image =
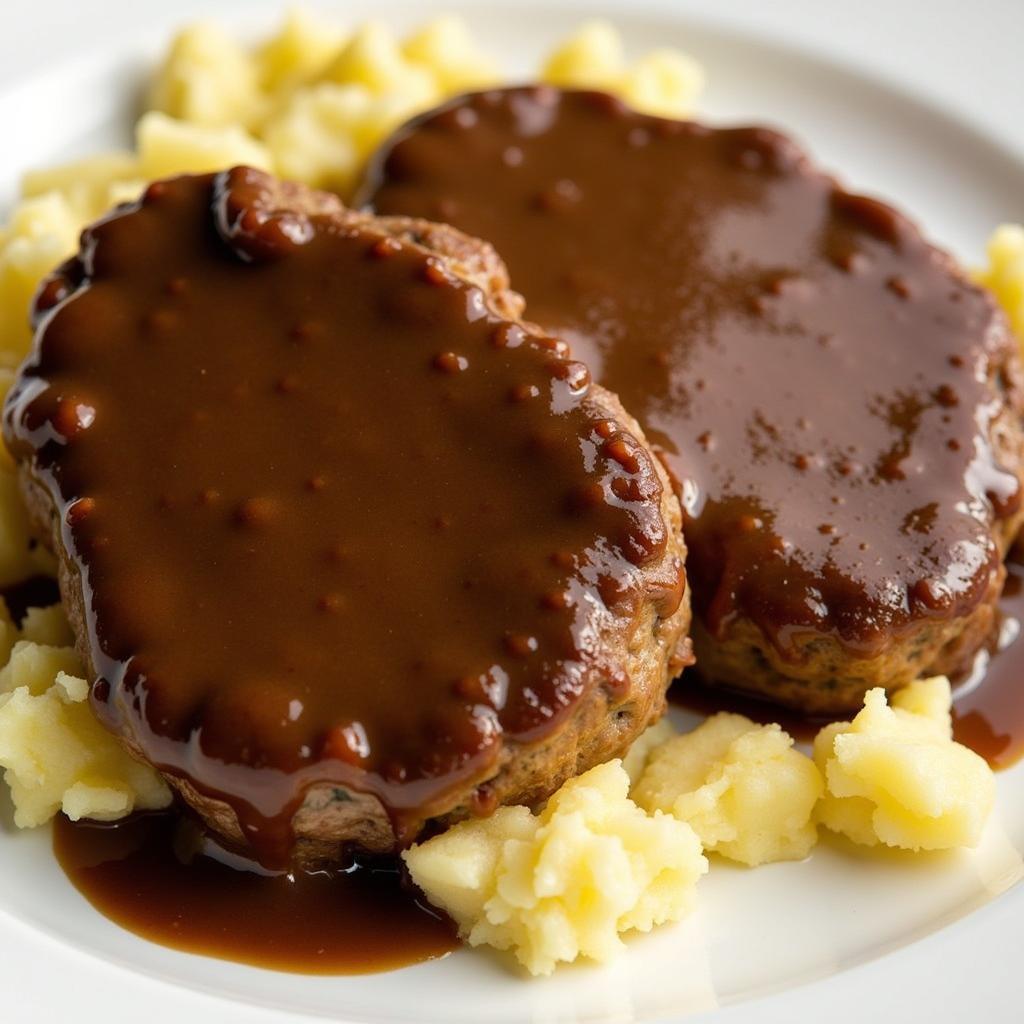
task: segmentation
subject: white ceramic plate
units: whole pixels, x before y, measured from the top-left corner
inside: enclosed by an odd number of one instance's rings
[[[310,1016],[352,1021],[553,1022],[673,1019],[710,1012],[733,1021],[791,1020],[801,1013],[828,1014],[832,1022],[862,1020],[870,1014],[950,1022],[970,1008],[999,1021],[1018,1018],[1019,981],[1013,962],[1024,926],[1024,765],[999,777],[999,808],[978,851],[946,855],[869,857],[824,841],[807,862],[743,871],[717,861],[700,888],[699,912],[685,922],[630,941],[626,955],[608,967],[574,966],[549,979],[526,982],[500,958],[463,950],[441,961],[382,975],[332,978],[291,976],[179,953],[141,941],[99,916],[67,882],[50,853],[48,832],[17,833],[6,823],[0,832],[0,1018],[13,1021],[90,1020],[296,1021]],[[924,223],[934,240],[975,261],[991,228],[1004,219],[1024,220],[1024,118],[1004,120],[999,141],[977,127],[1000,122],[989,105],[974,118],[947,112],[970,101],[931,106],[917,95],[942,92],[959,31],[956,18],[928,15],[935,67],[918,51],[900,68],[889,49],[847,34],[843,60],[819,56],[844,49],[829,44],[829,9],[796,1],[752,29],[713,25],[668,3],[602,5],[472,4],[471,23],[489,47],[506,54],[510,72],[526,73],[546,47],[586,13],[608,14],[622,27],[631,48],[681,45],[705,63],[710,83],[701,114],[715,121],[770,121],[802,137],[819,159],[855,186],[890,198]],[[26,42],[67,15],[54,37],[54,51],[89,53],[51,66],[41,77],[11,75],[24,53],[0,54],[8,73],[0,78],[0,205],[14,197],[19,171],[126,140],[143,69],[164,38],[169,15],[154,4],[111,3],[103,25],[69,1],[19,14],[12,38]],[[993,96],[1012,77],[992,75],[991,60],[1020,61],[1007,44],[961,52],[956,76]],[[385,15],[399,27],[426,16],[426,8],[381,1],[346,5],[345,16]],[[980,12],[999,17],[990,30],[1011,41],[1024,39],[1024,7],[1009,0]],[[880,44],[914,4],[869,2],[864,16],[887,13],[874,34]],[[115,17],[126,25],[122,45],[94,51],[87,44],[108,34]],[[240,31],[268,20],[266,7],[232,19]],[[777,40],[788,35],[807,37],[812,24],[821,45],[798,48]]]

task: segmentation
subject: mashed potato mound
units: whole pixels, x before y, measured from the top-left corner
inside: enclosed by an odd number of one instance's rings
[[[85,213],[76,206],[65,192],[55,190],[26,199],[15,208],[11,220],[0,237],[0,366],[13,370],[27,353],[30,345],[29,309],[32,297],[42,277],[77,249],[79,232],[85,221]]]
[[[660,923],[681,918],[692,905],[695,884],[708,868],[696,834],[688,825],[660,812],[649,816],[628,798],[629,780],[619,761],[611,761],[567,782],[550,800],[540,816],[521,806],[500,808],[489,818],[466,821],[402,854],[413,878],[431,902],[453,917],[463,938],[474,946],[486,944],[512,952],[531,974],[549,974],[557,964],[585,956],[604,962],[623,946],[618,933],[630,930],[646,931]]]
[[[348,39],[342,29],[327,22],[303,8],[291,8],[285,16],[281,29],[257,48],[255,55],[258,84],[265,93],[279,97],[300,86],[320,77]]]
[[[383,137],[424,106],[417,99],[402,92],[374,93],[367,85],[355,83],[343,84],[324,83],[296,92],[267,123],[263,135],[275,168],[282,177],[345,194],[351,190],[366,159]]]
[[[60,605],[45,609],[30,609],[19,630],[0,601],[0,654],[6,662],[0,672],[0,763],[14,803],[16,825],[28,828],[46,823],[61,809],[71,818],[117,819],[137,808],[161,808],[170,804],[171,793],[156,771],[132,759],[94,717],[88,703],[88,684],[81,677],[81,663],[70,643],[71,633]]]
[[[977,275],[978,280],[992,291],[1007,313],[1012,328],[1020,342],[1024,346],[1024,225],[1006,224],[999,227],[992,236],[987,247],[989,266]]]
[[[603,20],[595,20],[584,24],[552,53],[543,69],[543,79],[552,84],[566,87],[599,89],[617,94],[637,110],[664,117],[685,117],[692,114],[695,102],[704,87],[704,74],[700,65],[687,55],[674,50],[660,49],[643,56],[631,65],[627,62],[621,37],[613,25]]]
[[[942,676],[912,683],[892,696],[891,707],[881,687],[868,691],[862,711],[849,723],[835,723],[822,729],[814,743],[815,760],[826,780],[827,790],[816,815],[823,825],[863,845],[882,844],[917,851],[976,845],[995,799],[995,780],[991,769],[979,755],[952,740],[950,683]]]
[[[156,111],[151,111],[141,117],[136,129],[140,173],[145,181],[185,173],[203,173],[219,170],[237,164],[245,164],[263,170],[272,169],[272,160],[266,147],[240,126],[211,127],[175,119]]]
[[[633,789],[633,798],[644,809],[669,813],[691,825],[706,849],[751,866],[775,861],[805,858],[818,839],[812,812],[824,789],[821,774],[810,759],[793,748],[793,739],[777,725],[758,725],[741,715],[718,713],[691,732],[668,740],[650,752],[643,774]]]
[[[175,118],[208,128],[251,124],[258,116],[261,103],[257,62],[244,48],[214,23],[202,21],[188,26],[175,37],[151,86],[149,107]]]
[[[428,23],[405,40],[402,50],[406,58],[432,70],[442,91],[449,95],[494,85],[500,82],[502,76],[497,62],[479,49],[466,24],[461,18],[451,15],[443,15]]]

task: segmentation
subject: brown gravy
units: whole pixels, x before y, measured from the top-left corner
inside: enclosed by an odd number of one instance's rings
[[[30,607],[48,607],[60,601],[59,587],[52,577],[39,575],[31,577],[19,583],[2,588],[0,594],[10,614],[15,622],[20,622]]]
[[[953,730],[955,739],[984,757],[994,770],[1008,770],[1024,756],[1024,638],[1021,634],[1024,621],[1024,564],[1007,562],[1008,575],[999,606],[1003,625],[991,649],[980,653],[974,670],[967,679],[954,680]],[[676,706],[699,715],[709,715],[724,711],[743,715],[758,723],[778,723],[798,741],[810,742],[829,718],[802,715],[747,694],[702,684],[698,672],[694,669],[686,672],[669,690],[669,700]]]
[[[388,970],[446,955],[458,945],[452,924],[407,888],[394,861],[355,863],[345,872],[269,876],[234,868],[201,854],[185,864],[174,853],[180,842],[178,817],[173,814],[140,815],[117,824],[73,823],[60,814],[54,824],[53,850],[69,879],[96,909],[122,927],[146,939],[179,950],[284,971],[312,974],[361,974]]]
[[[1020,634],[1024,621],[1024,565],[1012,561],[1007,563],[1008,576],[1000,603],[1003,625],[998,642],[991,652],[983,652],[975,672],[954,693],[953,727],[955,739],[981,754],[993,768],[998,770],[1010,768],[1024,756],[1024,638]]]

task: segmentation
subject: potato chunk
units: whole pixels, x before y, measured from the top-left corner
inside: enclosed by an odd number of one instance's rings
[[[979,282],[991,290],[1005,310],[1019,342],[1024,346],[1024,226],[1017,224],[1003,224],[994,232],[987,246],[988,266],[977,275]]]
[[[244,164],[268,171],[272,166],[271,156],[265,147],[239,125],[212,127],[176,119],[153,110],[142,117],[135,128],[141,173],[147,180],[186,173],[193,174],[215,171],[238,164]]]
[[[244,47],[216,25],[208,22],[196,22],[184,28],[174,39],[152,85],[150,99],[151,108],[196,125],[213,128],[250,123],[259,107],[256,63]]]
[[[543,80],[562,87],[600,89],[616,94],[638,111],[664,117],[685,117],[692,114],[694,105],[704,86],[704,73],[700,64],[684,53],[669,49],[654,50],[632,63],[627,62],[621,37],[617,29],[607,21],[595,20],[585,23],[573,34],[563,41],[549,57],[543,69]]]
[[[172,798],[168,786],[154,769],[131,758],[92,713],[88,701],[88,684],[81,677],[81,662],[71,646],[54,646],[69,639],[70,631],[60,606],[30,610],[19,632],[0,601],[0,654],[7,660],[0,672],[0,764],[14,803],[16,825],[27,828],[43,824],[62,809],[70,818],[117,819],[137,808],[155,809],[167,806]]]
[[[628,798],[629,778],[619,761],[611,761],[565,783],[538,816],[521,806],[500,808],[489,818],[463,822],[442,835],[411,848],[403,856],[413,878],[431,902],[453,916],[464,939],[474,946],[486,944],[512,952],[531,974],[549,974],[557,964],[585,956],[604,962],[623,946],[618,933],[630,930],[648,931],[655,925],[682,917],[692,905],[695,884],[708,867],[696,835],[689,826],[665,814],[646,814]]]
[[[864,707],[850,723],[832,723],[819,732],[814,745],[815,760],[826,779],[827,791],[818,808],[817,817],[823,825],[863,845],[883,844],[917,851],[976,845],[995,799],[995,775],[981,757],[952,739],[950,684],[943,676],[915,682],[894,694],[890,706],[881,687],[867,692]]]
[[[807,855],[818,838],[812,811],[824,788],[820,774],[811,760],[793,748],[793,739],[777,725],[758,725],[741,715],[718,713],[691,732],[669,740],[651,751],[645,769],[632,794],[637,803],[650,811],[661,810],[691,824],[706,849],[751,866],[773,861],[799,859]]]

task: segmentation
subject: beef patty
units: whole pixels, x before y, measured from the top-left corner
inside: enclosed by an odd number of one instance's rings
[[[899,685],[922,673],[952,672],[967,662],[990,634],[1004,571],[1001,560],[1021,520],[1021,392],[1014,346],[996,304],[895,209],[849,192],[820,172],[786,136],[761,128],[716,129],[643,116],[602,94],[519,87],[462,97],[400,129],[373,160],[359,199],[381,213],[423,215],[450,223],[496,245],[533,319],[560,335],[637,417],[671,474],[683,502],[698,670],[710,681],[757,692],[805,711],[841,712],[858,705],[867,687]]]
[[[84,233],[80,254],[46,281],[35,304],[36,344],[5,404],[4,427],[34,519],[61,556],[61,588],[82,653],[93,669],[92,707],[133,753],[156,766],[217,832],[271,866],[337,862],[347,842],[382,852],[410,840],[424,827],[511,802],[536,803],[578,771],[619,754],[664,707],[664,689],[689,652],[679,504],[634,421],[554,339],[516,320],[521,305],[492,249],[447,227],[351,213],[336,200],[239,168],[220,175],[165,180]]]

